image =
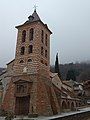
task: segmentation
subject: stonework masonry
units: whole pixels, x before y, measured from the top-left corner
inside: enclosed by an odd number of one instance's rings
[[[10,77],[10,81],[4,97],[2,106],[5,111],[11,111],[15,114],[18,115],[25,114],[25,115],[29,114],[33,114],[49,116],[51,115],[60,113],[60,110],[55,93],[53,87],[50,76],[50,36],[51,32],[48,28],[47,25],[42,22],[39,17],[35,10],[34,13],[30,17],[28,21],[27,21],[22,25],[16,27],[18,30],[17,41],[15,58],[14,60],[7,64],[7,69],[8,73],[6,77]],[[34,32],[30,33],[30,31],[32,28]],[[29,49],[29,45],[33,46],[32,47],[32,50],[31,48]],[[30,35],[32,36],[32,40],[30,40]],[[31,53],[27,53],[30,52],[27,50],[30,50]],[[24,34],[24,35],[22,34],[23,32]],[[43,35],[42,33],[43,30]],[[23,38],[23,42],[22,40]]]

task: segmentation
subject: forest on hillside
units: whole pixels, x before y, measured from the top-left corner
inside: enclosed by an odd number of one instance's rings
[[[76,64],[72,63],[68,63],[70,64],[60,64],[59,67],[59,71],[61,75],[61,79],[64,80],[66,80],[69,74],[70,77],[70,74],[76,77],[76,79],[75,80],[79,82],[86,81],[86,80],[90,80],[90,63],[74,63]],[[52,72],[56,71],[55,70],[55,68],[53,64],[50,69],[51,69]],[[71,73],[72,71],[73,73],[74,74]]]

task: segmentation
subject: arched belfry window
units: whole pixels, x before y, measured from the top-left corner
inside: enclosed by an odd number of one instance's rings
[[[26,31],[24,29],[22,32],[22,42],[25,42],[26,38]]]
[[[44,53],[43,47],[41,47],[41,55],[45,54]]]
[[[19,63],[24,63],[23,59],[22,61],[21,59]]]
[[[47,47],[47,33],[45,36],[45,44]]]
[[[45,56],[47,59],[47,50],[45,50]]]
[[[43,44],[44,41],[44,31],[42,29],[41,34],[41,40]]]
[[[28,59],[28,62],[32,62],[32,59]]]
[[[34,29],[32,27],[30,30],[29,37],[30,41],[33,40],[34,34]]]
[[[22,48],[21,46],[21,55],[24,55],[25,49],[24,45]]]
[[[33,52],[33,47],[34,46],[30,45],[29,44],[28,51],[29,54]]]

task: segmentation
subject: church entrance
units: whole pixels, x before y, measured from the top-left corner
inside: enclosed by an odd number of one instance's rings
[[[16,97],[15,110],[15,114],[18,115],[28,115],[29,111],[30,100],[30,96],[26,96],[24,97]]]

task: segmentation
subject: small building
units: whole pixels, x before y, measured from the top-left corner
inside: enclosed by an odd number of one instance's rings
[[[85,99],[88,105],[90,105],[90,80],[88,80],[83,83],[85,94]]]
[[[0,83],[0,110],[2,106],[3,93],[3,86],[1,80]]]

